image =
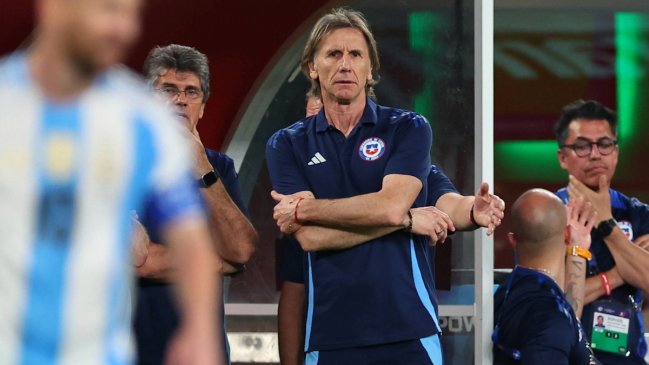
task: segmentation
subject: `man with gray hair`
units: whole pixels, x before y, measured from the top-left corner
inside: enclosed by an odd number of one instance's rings
[[[210,92],[210,76],[207,57],[192,47],[172,44],[164,47],[155,47],[148,56],[144,66],[147,79],[155,93],[171,106],[179,120],[186,128],[186,136],[193,148],[194,174],[209,212],[212,234],[218,239],[215,250],[224,263],[224,274],[239,272],[254,252],[257,235],[247,217],[247,212],[241,198],[237,177],[232,159],[224,154],[204,148],[197,129],[198,122],[202,117]],[[168,259],[167,247],[158,243],[158,238],[141,234],[136,244],[140,247],[148,247],[145,259],[138,264],[137,273],[140,278],[138,301],[134,322],[139,355],[139,364],[161,364],[169,338],[177,325],[177,312],[171,296],[169,282],[174,280],[175,275],[173,263]],[[146,228],[146,216],[141,220]]]
[[[312,82],[310,94],[321,98],[323,107],[319,112],[275,133],[268,142],[266,156],[274,190],[271,194],[278,203],[274,210],[274,217],[283,234],[292,234],[306,253],[304,275],[307,299],[305,345],[307,364],[442,364],[442,359],[429,242],[442,242],[455,228],[449,217],[426,205],[432,134],[428,121],[422,116],[412,112],[378,105],[372,100],[379,64],[376,42],[363,15],[350,9],[335,9],[318,20],[305,47],[301,63],[303,72]],[[463,217],[470,222],[473,213]]]

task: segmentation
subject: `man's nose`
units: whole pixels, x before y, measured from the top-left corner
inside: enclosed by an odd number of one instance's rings
[[[599,148],[596,144],[592,144],[594,145],[591,145],[591,150],[589,155],[589,159],[593,160],[594,159],[600,159],[602,156],[599,150]]]
[[[185,92],[184,91],[180,91],[174,98],[174,104],[179,105],[187,105],[187,97]]]
[[[343,54],[341,58],[340,70],[350,70],[350,62],[349,55],[347,54]]]

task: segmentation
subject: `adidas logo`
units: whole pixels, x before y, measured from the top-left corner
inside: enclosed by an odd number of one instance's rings
[[[315,165],[326,162],[326,159],[318,152],[316,152],[314,156],[312,158],[308,163],[309,166],[314,165]]]

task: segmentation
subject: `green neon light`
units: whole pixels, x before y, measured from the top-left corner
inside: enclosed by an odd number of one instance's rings
[[[436,26],[439,20],[437,16],[431,12],[414,12],[409,14],[409,41],[411,49],[422,53],[429,56],[432,54],[433,48],[433,44],[432,40]]]
[[[526,140],[524,141],[504,141],[495,143],[494,150],[494,157],[497,162],[495,165],[495,175],[498,180],[515,181],[565,182],[568,174],[560,167],[557,156],[557,143],[553,140]]]
[[[618,134],[622,145],[628,145],[633,139],[641,122],[640,118],[647,116],[642,110],[648,95],[646,83],[647,79],[642,77],[647,73],[646,60],[642,59],[641,47],[647,47],[648,38],[646,25],[649,20],[648,14],[632,13],[621,13],[615,13],[616,74],[617,78],[616,94],[619,124]]]
[[[423,63],[425,79],[423,87],[418,94],[414,96],[414,111],[427,117],[433,123],[432,117],[435,109],[434,84],[436,73],[433,67],[434,61],[435,47],[436,43],[434,37],[438,28],[443,19],[440,15],[429,12],[414,12],[409,14],[409,41],[411,49],[421,55]]]
[[[643,129],[647,128],[641,119],[649,114],[649,79],[649,69],[644,55],[648,54],[649,40],[649,14],[641,13],[615,13],[616,78],[617,109],[619,122],[618,131],[622,148],[628,148]],[[560,168],[556,154],[557,148],[556,142],[552,140],[535,140],[531,141],[507,141],[495,143],[495,174],[498,179],[513,181],[565,182],[566,172]]]

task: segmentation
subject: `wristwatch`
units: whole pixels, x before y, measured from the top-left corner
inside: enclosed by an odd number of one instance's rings
[[[610,218],[610,219],[603,221],[599,223],[596,229],[603,238],[608,237],[616,226],[617,226],[617,222],[614,218]]]
[[[580,257],[588,261],[592,259],[592,253],[587,249],[580,246],[574,245],[567,247],[567,255]]]
[[[197,182],[198,182],[199,187],[204,188],[208,188],[214,184],[218,181],[219,177],[218,173],[213,170],[211,170],[203,175]]]

